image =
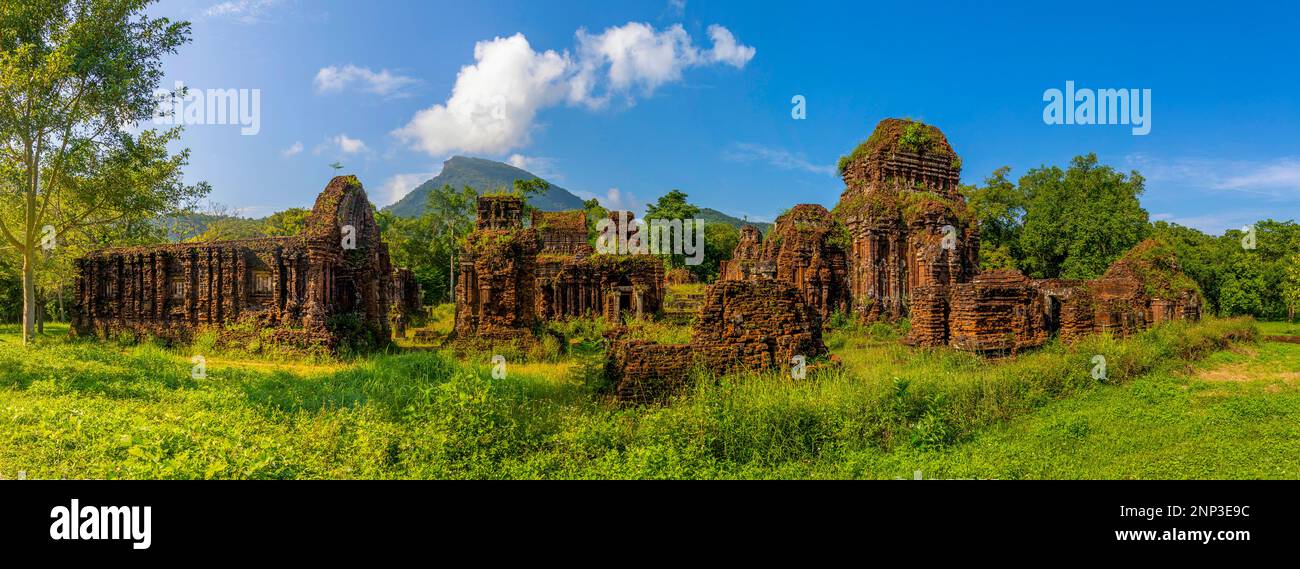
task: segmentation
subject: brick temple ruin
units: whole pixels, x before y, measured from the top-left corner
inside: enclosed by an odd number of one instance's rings
[[[1101,331],[1123,336],[1171,319],[1199,319],[1202,300],[1197,286],[1183,274],[1174,254],[1152,241],[1141,243],[1112,266],[1102,277],[1091,281],[1031,279],[1013,269],[979,271],[979,229],[960,189],[960,159],[938,128],[915,121],[887,119],[880,122],[871,136],[840,163],[845,188],[832,216],[817,205],[799,205],[778,219],[766,242],[755,227],[744,228],[732,259],[723,265],[723,281],[781,280],[796,286],[824,320],[837,310],[866,321],[910,318],[911,328],[904,342],[916,346],[946,346],[983,353],[1009,353],[1042,345],[1055,335],[1067,343]]]
[[[644,340],[615,339],[609,348],[605,366],[606,377],[612,382],[616,398],[621,401],[641,403],[659,401],[683,388],[692,371],[697,368],[719,373],[742,370],[770,370],[790,366],[796,356],[812,359],[826,354],[828,350],[822,340],[822,321],[816,310],[805,302],[803,291],[786,281],[768,279],[745,281],[721,281],[709,287],[692,329],[690,342],[685,344],[660,344]]]
[[[849,234],[850,293],[853,313],[868,320],[897,318],[907,316],[911,292],[918,287],[948,285],[969,281],[978,271],[979,231],[959,190],[960,160],[938,128],[913,121],[888,119],[881,121],[870,137],[850,154],[840,168],[846,186],[835,209],[836,220],[844,225]]]
[[[848,255],[845,249],[847,236],[833,220],[831,213],[818,204],[800,204],[778,217],[766,241],[758,230],[751,225],[744,226],[731,260],[721,262],[720,280],[737,281],[775,279],[788,283],[798,289],[824,322],[836,311],[846,311],[850,308]]]
[[[689,304],[696,307],[689,344],[662,344],[620,337],[617,326],[606,355],[605,371],[620,401],[658,401],[682,385],[695,367],[716,371],[777,369],[789,365],[795,356],[815,358],[828,352],[820,337],[823,325],[836,313],[862,321],[910,319],[912,327],[903,342],[918,347],[944,346],[987,354],[1010,353],[1042,345],[1055,336],[1067,343],[1102,331],[1123,336],[1171,319],[1199,319],[1202,300],[1195,283],[1183,274],[1173,254],[1154,241],[1138,245],[1095,280],[1031,279],[1013,269],[979,270],[980,233],[975,218],[959,188],[961,161],[939,128],[911,120],[886,119],[839,165],[846,189],[832,212],[817,204],[799,204],[780,216],[766,238],[755,226],[743,226],[731,259],[721,263],[719,280]],[[526,338],[542,321],[597,315],[617,324],[626,316],[675,315],[675,307],[663,305],[666,279],[661,258],[645,255],[593,255],[585,212],[533,213],[530,226],[524,228],[522,199],[511,196],[484,196],[478,203],[478,228],[465,247],[456,291],[458,335],[498,339]],[[614,211],[611,217],[626,224],[631,214]],[[673,282],[687,282],[687,276],[674,272]]]
[[[836,223],[842,223],[849,232],[849,301],[852,313],[864,320],[910,318],[911,329],[904,341],[912,346],[946,346],[984,353],[1006,353],[1042,345],[1055,335],[1068,342],[1100,331],[1123,336],[1171,319],[1199,319],[1202,301],[1197,285],[1183,274],[1174,255],[1152,240],[1139,245],[1114,264],[1102,277],[1091,281],[1028,278],[1014,269],[979,271],[979,232],[964,198],[958,190],[961,162],[939,129],[914,121],[887,119],[840,165],[846,187],[835,210]]]
[[[72,329],[74,335],[107,337],[125,332],[187,342],[202,329],[234,334],[236,328],[261,340],[290,346],[335,348],[345,341],[374,346],[385,344],[390,336],[390,317],[402,322],[403,316],[419,309],[419,289],[409,270],[394,271],[364,189],[355,176],[335,177],[318,197],[300,236],[104,249],[77,260],[76,296]]]
[[[458,338],[513,341],[534,338],[541,322],[578,317],[600,317],[616,325],[605,366],[619,400],[644,402],[660,399],[682,384],[692,368],[701,365],[716,370],[765,369],[786,365],[796,354],[811,358],[824,354],[821,310],[840,298],[840,289],[827,289],[833,267],[841,277],[844,270],[844,257],[819,247],[829,212],[800,209],[789,217],[780,234],[790,236],[786,249],[773,248],[774,266],[785,266],[787,280],[733,280],[708,286],[698,304],[690,344],[666,345],[617,337],[623,319],[655,317],[663,314],[667,276],[660,256],[596,254],[589,241],[586,212],[533,212],[525,228],[523,199],[512,195],[491,195],[479,197],[476,229],[468,238],[460,260],[456,291],[456,333]],[[616,226],[630,226],[632,213],[615,211],[609,213]],[[813,294],[828,301],[810,305],[797,281]],[[673,278],[682,281],[690,279],[680,274]],[[810,223],[815,236],[807,238]]]
[[[584,211],[552,212],[533,211],[528,228],[523,223],[524,199],[513,195],[487,195],[478,198],[476,230],[468,236],[460,261],[455,293],[456,309],[455,331],[458,337],[510,340],[529,338],[540,322],[573,317],[602,317],[611,322],[619,322],[625,317],[645,317],[659,313],[664,297],[664,267],[661,258],[649,256],[596,254],[588,239],[588,222]],[[611,216],[631,217],[629,212],[611,212]]]

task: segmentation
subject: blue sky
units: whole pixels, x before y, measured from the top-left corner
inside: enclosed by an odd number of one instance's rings
[[[1300,9],[1288,3],[1074,3],[976,4],[687,2],[485,2],[258,0],[163,0],[151,12],[193,22],[193,42],[165,62],[169,86],[180,80],[192,89],[259,89],[261,131],[248,137],[231,125],[191,125],[181,141],[194,153],[186,176],[213,184],[212,200],[253,217],[294,206],[308,207],[340,162],[360,177],[375,202],[384,206],[437,172],[445,159],[457,153],[514,162],[585,197],[598,196],[608,205],[637,208],[676,187],[697,204],[765,221],[796,203],[834,204],[843,188],[832,167],[885,117],[914,117],[939,126],[963,159],[963,182],[978,182],[1004,164],[1017,176],[1038,165],[1064,165],[1075,155],[1092,152],[1119,170],[1139,169],[1149,180],[1143,202],[1152,215],[1216,233],[1263,218],[1300,219]],[[1151,134],[1136,137],[1123,125],[1047,125],[1043,120],[1045,89],[1064,89],[1067,79],[1080,88],[1152,89]],[[806,119],[790,117],[795,94],[806,98]]]

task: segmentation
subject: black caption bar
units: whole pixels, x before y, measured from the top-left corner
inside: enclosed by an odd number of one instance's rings
[[[815,543],[820,553],[862,548],[865,543],[891,547],[1067,548],[1080,554],[1165,553],[1195,555],[1281,549],[1294,538],[1293,513],[1298,500],[1285,482],[1039,482],[906,480],[867,482],[521,482],[517,483],[381,481],[220,482],[150,481],[0,481],[5,504],[0,535],[6,553],[160,559],[204,550],[220,557],[266,553],[296,558],[332,557],[339,551],[427,552],[433,546],[458,549],[483,540],[507,540],[513,550],[531,543],[549,551],[556,547],[607,548],[616,554],[632,540],[670,540],[729,539],[715,532],[743,536],[744,541],[791,552]]]

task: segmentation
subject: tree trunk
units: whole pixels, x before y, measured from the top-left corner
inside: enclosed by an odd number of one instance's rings
[[[34,339],[34,328],[36,312],[34,273],[35,269],[33,256],[33,252],[30,247],[24,254],[24,260],[22,281],[23,289],[23,311],[22,340],[24,345],[29,345]]]
[[[58,322],[67,322],[66,312],[63,300],[63,286],[61,283],[56,290],[56,295],[58,311]]]
[[[449,249],[449,277],[448,302],[453,303],[455,302],[454,291],[455,293],[455,249],[456,241],[454,235],[454,229],[451,232],[452,237]]]
[[[25,215],[24,219],[25,233],[23,237],[23,301],[24,307],[22,339],[24,345],[30,345],[34,340],[33,336],[35,316],[35,283],[36,241],[35,236],[37,216],[36,198],[39,187],[39,176],[41,144],[38,140],[34,149],[30,140],[25,140],[25,164],[28,176],[28,186],[25,191]]]
[[[47,314],[46,313],[45,301],[46,299],[45,295],[39,292],[36,296],[37,301],[36,306],[36,334],[41,336],[45,335],[44,326]]]

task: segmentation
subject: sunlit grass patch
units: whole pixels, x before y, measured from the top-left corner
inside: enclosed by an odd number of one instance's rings
[[[1207,382],[1195,378],[1202,365],[1242,366],[1247,374],[1293,365],[1292,344],[1254,343],[1250,321],[1208,320],[1199,324],[1173,323],[1125,340],[1099,336],[1073,346],[1053,345],[1012,358],[990,359],[945,349],[916,350],[898,344],[899,327],[837,329],[827,337],[844,366],[827,368],[796,381],[784,370],[717,377],[702,370],[691,389],[665,406],[621,406],[595,390],[590,374],[600,372],[600,327],[595,321],[554,322],[552,331],[575,343],[554,354],[513,353],[496,376],[491,352],[457,359],[451,351],[433,350],[371,355],[350,361],[303,363],[217,355],[209,357],[206,377],[191,378],[190,348],[58,340],[27,349],[0,334],[0,476],[143,478],[623,478],[909,477],[914,465],[953,475],[996,477],[1186,476],[1189,472],[1166,460],[1160,469],[1128,469],[1127,447],[1159,459],[1194,435],[1196,420],[1265,425],[1264,441],[1287,434],[1281,423],[1299,416],[1286,401],[1227,401],[1289,396],[1293,387],[1282,378],[1255,382]],[[642,323],[639,333],[671,342],[682,328]],[[1105,384],[1092,379],[1090,357],[1106,353],[1111,372]],[[1075,463],[1086,449],[1109,454],[1100,468]],[[1135,431],[1121,448],[1109,420]],[[1099,416],[1079,405],[1096,400],[1104,404]],[[1147,440],[1139,425],[1162,438]]]

